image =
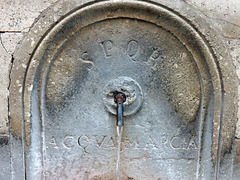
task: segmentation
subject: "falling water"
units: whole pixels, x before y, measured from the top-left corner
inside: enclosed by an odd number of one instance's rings
[[[120,162],[120,157],[121,143],[122,134],[123,130],[123,126],[117,126],[117,134],[118,144],[117,159],[116,168],[116,172],[117,180],[121,179],[120,178],[120,168],[119,170]]]

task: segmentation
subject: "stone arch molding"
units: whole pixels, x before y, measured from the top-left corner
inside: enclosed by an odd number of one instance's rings
[[[229,58],[224,47],[216,33],[212,29],[205,33],[195,21],[200,19],[200,25],[209,26],[205,21],[190,9],[181,12],[173,11],[174,5],[166,5],[154,2],[138,1],[109,1],[91,2],[81,4],[76,8],[71,8],[62,2],[52,8],[66,9],[60,18],[54,22],[45,20],[55,14],[49,10],[39,20],[24,39],[21,46],[15,55],[16,59],[11,73],[10,102],[11,150],[13,155],[12,160],[14,176],[22,178],[34,178],[41,179],[58,176],[62,171],[65,178],[70,177],[82,178],[86,176],[90,177],[115,178],[112,166],[104,168],[91,164],[91,158],[103,163],[109,159],[111,163],[115,164],[115,159],[106,155],[101,159],[99,154],[107,152],[111,157],[114,153],[114,135],[112,135],[114,126],[109,119],[115,119],[104,107],[96,118],[94,114],[98,107],[93,105],[95,91],[100,96],[96,99],[101,105],[106,94],[104,88],[108,82],[117,77],[114,71],[127,77],[126,81],[134,81],[142,92],[143,99],[137,110],[128,110],[135,113],[126,117],[126,129],[131,122],[139,123],[149,131],[145,130],[145,135],[140,137],[143,141],[137,140],[135,149],[139,156],[148,157],[146,162],[153,165],[141,170],[142,176],[135,170],[124,172],[126,176],[140,179],[149,176],[156,178],[203,178],[218,178],[222,160],[231,147],[234,134],[234,128],[222,129],[230,126],[236,117],[234,99],[235,93],[234,76],[231,71],[231,67],[225,64]],[[129,137],[126,130],[125,142],[130,142],[124,146],[129,149],[125,155],[126,167],[135,161],[128,160],[136,158],[129,154],[134,140]],[[99,121],[110,124],[105,131],[110,131],[106,135],[94,126],[92,130],[86,131],[87,124],[93,122],[100,127],[105,127]],[[160,109],[159,114],[150,113],[149,107]],[[115,60],[122,62],[118,67],[124,70],[122,74],[116,67]],[[190,20],[183,16],[188,13],[197,20]],[[105,150],[112,138],[112,148]],[[134,128],[128,131],[135,131],[136,136],[141,132]],[[153,104],[155,98],[159,98],[159,105]],[[161,133],[161,128],[166,125],[165,129],[172,128]],[[24,80],[21,89],[17,82]],[[90,169],[88,176],[84,167]],[[227,134],[229,139],[224,138],[223,134]],[[190,167],[183,171],[182,166]],[[175,171],[170,173],[169,169]]]

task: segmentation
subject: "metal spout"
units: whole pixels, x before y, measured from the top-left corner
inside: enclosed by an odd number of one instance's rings
[[[117,92],[115,96],[114,97],[115,102],[117,105],[117,118],[116,125],[118,126],[122,126],[124,125],[123,118],[123,104],[126,100],[126,97],[123,93]]]

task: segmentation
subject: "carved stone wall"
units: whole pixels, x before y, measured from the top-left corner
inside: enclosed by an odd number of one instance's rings
[[[26,0],[21,1],[16,0],[10,1],[0,1],[0,69],[1,67],[0,76],[1,76],[0,83],[0,152],[1,162],[4,167],[0,173],[0,178],[8,179],[11,177],[9,137],[9,131],[14,132],[9,129],[9,124],[11,124],[11,115],[9,109],[9,91],[11,83],[15,85],[16,94],[21,93],[22,89],[22,79],[17,79],[16,76],[12,79],[11,74],[13,69],[20,69],[24,70],[27,66],[24,60],[18,58],[30,56],[41,37],[37,37],[43,34],[52,25],[56,24],[64,16],[75,8],[85,3],[85,1],[55,0],[40,0],[36,1]],[[240,97],[240,9],[240,1],[234,0],[220,0],[216,1],[198,0],[157,0],[153,1],[168,7],[174,7],[174,11],[178,12],[182,16],[196,23],[197,28],[203,35],[207,37],[211,35],[211,28],[204,26],[205,22],[200,21],[205,20],[216,33],[218,37],[223,43],[223,47],[227,47],[227,51],[232,58],[223,60],[224,64],[219,65],[222,70],[223,76],[230,72],[224,72],[225,66],[232,69],[232,74],[236,74],[238,78],[232,86],[238,86],[238,94]],[[236,123],[229,125],[236,127],[235,137],[236,151],[235,163],[240,165],[240,108],[237,116],[239,120],[233,119]],[[78,144],[82,145],[79,141],[90,138],[96,140],[96,144],[100,141],[94,135],[90,137],[85,135],[81,137],[66,136],[62,138],[77,138]],[[23,52],[19,51],[26,41],[26,37],[31,37],[31,33],[33,34],[32,38],[28,39],[29,51]],[[196,11],[201,18],[196,20],[192,14],[188,14],[188,11]],[[228,141],[231,135],[227,133],[222,135],[223,141]],[[221,49],[218,45],[209,43],[217,52],[218,48]],[[240,100],[234,93],[234,98],[240,107]],[[49,14],[49,10],[53,11],[51,17],[45,18],[45,16]],[[230,91],[224,92],[227,94],[232,91],[231,86],[225,88]],[[240,173],[239,168],[232,177],[235,177]],[[21,117],[21,112],[17,112],[20,119]],[[227,82],[229,77],[223,77]],[[16,102],[16,106],[20,105],[20,102]],[[220,61],[224,57],[219,57]],[[44,17],[47,21],[43,22]],[[29,91],[32,90],[30,85]],[[22,77],[21,73],[18,77]],[[13,106],[15,102],[11,102]],[[170,142],[173,137],[168,140]],[[15,93],[11,91],[12,95]],[[53,139],[54,143],[57,141]],[[66,148],[69,146],[65,144]],[[229,104],[230,102],[225,103]]]

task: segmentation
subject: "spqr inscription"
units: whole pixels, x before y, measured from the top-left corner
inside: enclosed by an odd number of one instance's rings
[[[124,43],[124,48],[125,46],[126,50],[124,50],[131,59],[132,61],[136,61],[141,59],[141,54],[139,53],[145,49],[141,49],[141,47],[138,41],[134,39],[130,39],[125,45]],[[106,40],[99,43],[103,50],[103,53],[106,58],[112,57],[114,55],[113,52],[113,47],[117,46],[118,44],[118,42],[114,42],[111,40]],[[150,65],[154,66],[156,62],[155,61],[161,56],[161,52],[160,48],[156,47],[153,47],[151,51],[153,51],[152,52],[149,57],[144,60],[141,60],[147,62],[148,65]]]
[[[111,55],[112,57],[111,51],[113,47],[113,42],[111,40],[107,40],[100,43],[101,47],[102,45],[103,51],[104,53],[106,58],[110,57]]]
[[[130,40],[127,44],[127,53],[133,61],[137,60],[135,58],[137,55],[139,51],[139,43],[135,40]]]
[[[152,53],[146,63],[150,66],[151,66],[153,70],[156,70],[157,60],[157,59],[161,57],[161,50],[160,49],[155,47],[155,49],[154,47]]]
[[[93,60],[87,52],[84,52],[84,53],[80,55],[79,59],[82,63],[86,65],[88,70],[89,70],[93,69],[94,65],[94,64]]]

